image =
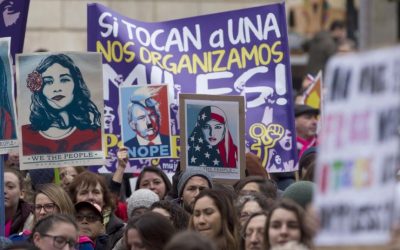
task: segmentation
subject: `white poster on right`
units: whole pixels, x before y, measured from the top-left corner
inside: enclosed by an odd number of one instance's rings
[[[390,230],[392,225],[395,184],[399,163],[400,142],[399,137],[400,113],[400,47],[396,47],[356,54],[342,55],[333,58],[328,64],[325,76],[326,95],[325,99],[323,127],[321,133],[316,175],[317,188],[314,203],[320,215],[320,231],[316,238],[316,245],[338,246],[343,245],[378,245],[387,243],[390,239]]]

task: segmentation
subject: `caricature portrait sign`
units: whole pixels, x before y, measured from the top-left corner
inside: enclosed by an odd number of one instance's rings
[[[124,146],[128,148],[129,158],[133,159],[161,157],[171,157],[170,129],[169,128],[170,121],[169,116],[169,112],[168,89],[167,85],[158,85],[154,84],[152,85],[120,87],[120,112],[122,119],[122,139]]]
[[[18,116],[20,136],[21,169],[47,168],[67,166],[103,164],[104,158],[102,137],[103,125],[102,115],[103,111],[102,72],[100,53],[36,53],[18,55],[16,63],[17,74],[17,85],[19,90],[18,101],[19,111]]]
[[[202,168],[211,174],[214,179],[232,180],[236,180],[244,176],[242,166],[244,166],[245,157],[244,130],[244,97],[240,96],[220,96],[210,95],[180,94],[181,147],[181,166],[183,169],[188,168]]]
[[[13,77],[10,54],[10,38],[0,38],[0,87],[1,91],[0,102],[0,154],[4,154],[8,153],[10,149],[17,148],[18,146],[16,127],[16,118],[14,95],[14,90]]]

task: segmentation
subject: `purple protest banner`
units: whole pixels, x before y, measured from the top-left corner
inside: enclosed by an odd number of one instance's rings
[[[15,54],[22,52],[24,43],[25,33],[26,26],[28,13],[30,0],[19,0],[17,1],[13,0],[0,0],[0,13],[1,11],[0,20],[0,37],[11,37],[11,54],[15,63]]]
[[[109,165],[98,171],[112,171],[116,161],[115,157],[117,148],[122,145],[121,136],[120,119],[117,113],[119,103],[118,88],[124,86],[166,83],[170,86],[170,117],[172,157],[168,159],[136,160],[130,162],[131,167],[128,171],[137,172],[146,165],[158,166],[167,171],[174,171],[179,159],[179,134],[178,97],[179,93],[188,93],[222,95],[243,95],[246,100],[246,148],[258,155],[261,159],[264,167],[270,172],[296,171],[296,158],[292,88],[284,3],[239,10],[156,23],[147,23],[128,18],[100,4],[88,4],[88,50],[103,53],[104,93],[106,112],[106,143]]]

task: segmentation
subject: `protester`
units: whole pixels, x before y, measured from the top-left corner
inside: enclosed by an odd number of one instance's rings
[[[61,187],[66,191],[68,192],[68,187],[69,185],[77,175],[85,171],[85,167],[79,166],[75,166],[77,167],[65,167],[59,168],[59,174],[61,183]]]
[[[186,231],[179,233],[174,236],[165,247],[164,250],[217,250],[216,246],[215,245],[212,241],[201,234],[197,232],[191,231]]]
[[[182,231],[186,229],[187,229],[188,224],[189,220],[189,214],[181,207],[176,204],[171,202],[172,201],[161,200],[163,201],[158,201],[152,204],[150,208],[151,211],[158,213],[162,215],[168,219],[172,223],[176,230],[177,231]]]
[[[306,150],[303,153],[300,159],[299,160],[299,175],[300,179],[304,180],[313,181],[314,170],[316,162],[317,152],[317,148],[315,147],[311,147]]]
[[[205,171],[201,169],[194,168],[190,168],[185,170],[181,175],[177,186],[178,190],[178,202],[190,215],[192,212],[195,198],[202,190],[212,188],[213,186],[212,180],[210,175]]]
[[[216,244],[217,248],[223,250],[238,249],[239,245],[238,239],[238,224],[234,207],[233,202],[223,191],[207,189],[201,192],[195,199],[193,213],[190,218],[189,229],[197,231],[209,238]]]
[[[86,241],[86,244],[93,245],[95,250],[99,250],[106,249],[107,245],[108,235],[105,234],[105,227],[103,223],[102,210],[98,204],[82,201],[84,202],[78,202],[75,206],[75,217],[79,228],[79,232],[80,236],[86,236],[92,241]],[[80,245],[84,245],[82,237],[80,238]]]
[[[239,197],[236,202],[236,206],[239,217],[240,226],[243,227],[244,225],[252,214],[261,212],[265,212],[267,213],[271,208],[273,204],[273,200],[265,197],[265,196],[260,193],[250,193],[252,194],[248,194],[240,196]]]
[[[70,216],[74,216],[74,206],[69,196],[61,187],[56,185],[57,184],[50,183],[44,184],[38,187],[37,191],[36,191],[34,207],[35,209],[35,220],[34,218],[35,223],[41,219],[51,214],[58,213],[62,214],[66,214]]]
[[[111,193],[106,184],[104,177],[94,173],[85,171],[77,176],[69,186],[70,194],[72,200],[75,204],[78,202],[85,201],[99,205],[102,210],[103,218],[103,223],[106,228],[106,234],[109,235],[108,246],[104,249],[111,249],[122,236],[123,234],[124,222],[113,214],[114,204],[112,198]]]
[[[299,205],[304,209],[306,209],[309,204],[311,204],[313,196],[315,185],[313,182],[307,181],[299,181],[290,185],[284,192],[281,198],[285,198],[290,199],[297,203]]]
[[[285,199],[282,199],[272,208],[267,219],[266,225],[265,236],[266,249],[270,249],[273,247],[282,245],[288,242],[293,241],[301,243],[307,246],[307,247],[311,247],[311,236],[306,226],[305,221],[305,214],[303,209],[293,201]]]
[[[259,176],[248,176],[238,181],[235,185],[235,190],[237,194],[258,193],[260,193],[266,197],[275,200],[277,197],[277,184],[272,180]]]
[[[53,250],[68,249],[78,249],[78,227],[72,218],[66,215],[60,214],[53,214],[42,219],[38,221],[32,231],[32,240],[33,244],[41,250]]]
[[[175,232],[175,230],[171,223],[163,216],[157,213],[149,212],[142,215],[142,216],[130,218],[128,221],[124,235],[126,249],[132,249],[155,250],[162,250],[166,243],[171,239]]]
[[[246,155],[246,167],[245,172],[246,176],[260,176],[266,178],[268,177],[268,174],[265,168],[265,167],[262,166],[261,159],[256,155],[251,152],[247,152]]]
[[[259,157],[251,152],[247,152],[246,155],[246,171],[245,169],[246,176],[262,176],[260,177],[268,178],[268,174],[264,167],[262,166],[260,157]]]
[[[135,190],[142,189],[142,188],[149,189],[154,192],[159,196],[160,200],[164,199],[168,192],[170,191],[171,187],[171,183],[165,173],[160,169],[156,167],[145,167],[141,172],[137,180],[136,186]]]
[[[138,216],[143,214],[149,210],[152,204],[158,201],[159,201],[159,196],[155,193],[152,191],[148,189],[141,189],[134,191],[131,195],[127,200],[127,209],[128,217],[130,218],[134,216]]]
[[[30,227],[32,223],[33,217],[33,206],[29,204],[23,200],[24,195],[23,186],[23,180],[22,176],[18,170],[10,168],[4,168],[4,190],[5,224],[5,236],[7,237],[12,234],[18,233]]]
[[[307,105],[301,105],[297,104],[295,107],[295,117],[296,137],[299,158],[308,148],[317,146],[317,134],[318,116],[320,112],[319,109],[316,109]]]
[[[251,215],[244,225],[241,233],[242,237],[241,242],[241,248],[239,249],[246,250],[265,250],[265,243],[264,239],[266,222],[268,216],[266,212],[258,212]]]

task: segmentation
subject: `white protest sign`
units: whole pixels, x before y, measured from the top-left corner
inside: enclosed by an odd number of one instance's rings
[[[315,199],[315,203],[321,219],[321,228],[316,240],[316,245],[375,245],[384,244],[389,241],[393,212],[395,176],[395,169],[399,162],[399,148],[400,144],[398,128],[400,119],[400,47],[396,47],[357,54],[344,55],[335,57],[328,63],[325,81],[327,89],[325,100],[325,111],[316,172],[317,187]]]

